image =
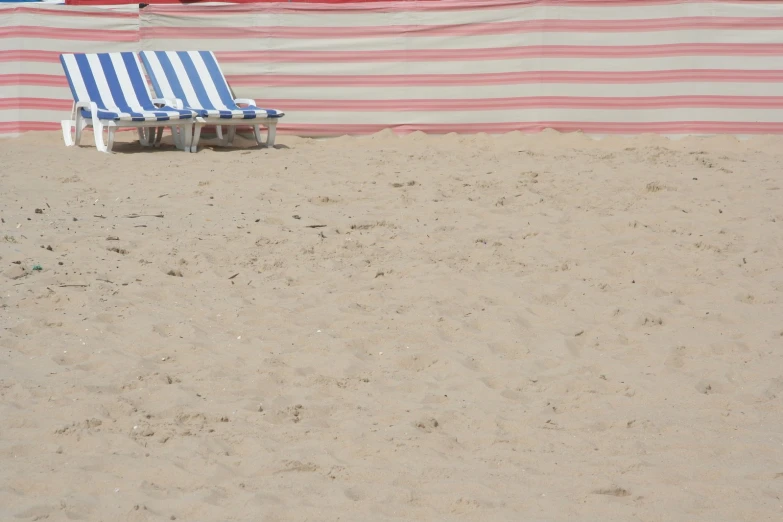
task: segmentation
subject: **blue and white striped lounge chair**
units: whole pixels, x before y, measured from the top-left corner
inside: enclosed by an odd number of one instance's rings
[[[142,51],[141,56],[157,96],[166,99],[176,98],[183,102],[183,107],[198,112],[199,120],[208,125],[217,125],[218,136],[222,138],[222,126],[228,126],[226,145],[231,145],[238,125],[252,125],[256,142],[261,146],[260,124],[268,128],[266,144],[269,148],[274,145],[277,121],[285,114],[276,110],[259,108],[253,99],[235,99],[213,53],[209,51]],[[196,127],[193,140],[193,151],[195,152],[200,134],[200,128]]]
[[[195,115],[194,111],[177,109],[177,100],[151,99],[138,57],[132,52],[116,53],[76,54],[61,54],[60,59],[75,101],[71,119],[62,121],[63,136],[66,146],[79,145],[83,129],[93,126],[96,146],[101,152],[111,152],[116,129],[122,127],[137,127],[142,145],[150,145],[150,131],[160,127],[171,127],[177,147],[190,152]],[[103,129],[107,130],[108,140],[104,140]]]

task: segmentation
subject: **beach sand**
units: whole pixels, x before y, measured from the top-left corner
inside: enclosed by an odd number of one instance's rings
[[[783,519],[783,139],[612,137],[597,142],[579,134],[403,136],[385,132],[371,137],[312,140],[281,136],[276,149],[143,150],[124,132],[113,155],[63,146],[59,133],[34,133],[0,143],[0,521],[327,521],[456,520],[553,521],[769,521]]]

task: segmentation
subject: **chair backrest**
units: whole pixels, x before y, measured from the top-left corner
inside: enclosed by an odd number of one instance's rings
[[[123,52],[121,53],[72,54],[61,54],[60,59],[74,98],[77,102],[94,102],[99,108],[113,112],[134,113],[155,110],[138,58],[134,52]]]
[[[176,98],[181,100],[187,108],[227,110],[236,107],[231,91],[216,59],[212,51],[142,51],[141,56],[157,96],[164,98]]]

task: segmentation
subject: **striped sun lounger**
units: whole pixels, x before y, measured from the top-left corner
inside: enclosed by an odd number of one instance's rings
[[[193,111],[175,108],[177,100],[151,99],[138,57],[132,52],[117,53],[77,54],[61,54],[60,59],[73,95],[74,102],[71,120],[61,121],[66,146],[79,145],[83,129],[91,125],[94,130],[96,146],[101,152],[111,152],[116,129],[120,127],[137,127],[142,145],[150,145],[150,130],[162,127],[171,127],[177,147],[190,152],[194,122],[200,128]],[[108,140],[104,141],[104,129],[108,134]]]
[[[266,145],[270,147],[274,145],[277,121],[285,114],[276,110],[259,108],[253,99],[235,99],[213,53],[208,51],[142,51],[141,56],[157,96],[166,99],[176,98],[184,102],[182,107],[196,111],[202,123],[217,126],[219,136],[223,137],[221,126],[228,126],[227,144],[231,146],[237,125],[248,125],[252,126],[257,144],[262,144],[259,125],[267,127],[267,136]],[[200,130],[197,126],[193,141],[193,151],[196,150]]]

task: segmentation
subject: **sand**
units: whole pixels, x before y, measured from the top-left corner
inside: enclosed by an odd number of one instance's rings
[[[0,520],[107,521],[439,520],[568,521],[762,521],[783,519],[783,138],[690,138],[678,141],[652,136],[604,139],[547,132],[534,136],[392,136],[314,140],[280,137],[278,149],[142,150],[124,133],[114,155],[63,146],[57,133],[30,134],[0,143],[0,357]]]

